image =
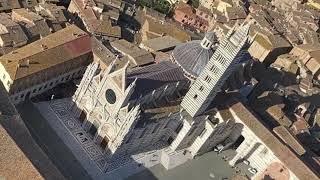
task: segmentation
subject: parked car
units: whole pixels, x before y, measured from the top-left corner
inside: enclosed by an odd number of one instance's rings
[[[214,147],[214,151],[217,152],[218,152],[223,149],[224,146],[220,144],[218,144],[218,145]]]
[[[248,171],[252,174],[256,174],[257,172],[258,171],[254,168],[250,168],[252,167],[248,168]]]
[[[250,162],[248,160],[244,159],[243,162],[244,164],[249,165],[250,165]]]

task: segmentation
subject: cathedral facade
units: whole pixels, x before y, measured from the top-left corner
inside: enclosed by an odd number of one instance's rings
[[[232,29],[223,41],[217,44],[215,34],[208,33],[202,41],[193,41],[177,46],[172,53],[170,60],[149,64],[140,63],[137,67],[126,56],[116,55],[97,41],[93,41],[95,61],[89,65],[73,98],[73,104],[70,110],[74,116],[82,122],[82,127],[94,136],[95,141],[110,155],[110,162],[114,157],[123,156],[129,156],[140,153],[160,151],[161,155],[158,160],[167,170],[173,168],[200,154],[207,152],[223,141],[229,146],[236,142],[240,135],[237,129],[241,129],[241,124],[231,120],[222,122],[217,116],[216,109],[211,105],[215,97],[242,57],[242,51],[247,39],[249,25],[244,25],[236,31]],[[105,166],[105,172],[110,171],[111,165],[107,162]]]

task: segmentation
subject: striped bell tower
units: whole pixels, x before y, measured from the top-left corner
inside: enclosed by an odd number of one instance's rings
[[[230,75],[243,56],[242,55],[242,49],[245,44],[247,40],[250,25],[248,23],[247,25],[243,25],[236,31],[233,29],[229,31],[225,38],[220,44],[202,72],[192,85],[186,95],[182,101],[181,105],[183,109],[189,113],[193,117],[200,115],[205,111],[220,90],[222,86],[227,79]]]

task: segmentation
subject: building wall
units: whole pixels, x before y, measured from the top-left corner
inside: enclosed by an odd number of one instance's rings
[[[248,51],[253,58],[255,58],[261,62],[263,62],[266,58],[270,52],[271,51],[267,49],[260,45],[258,42],[254,41],[249,48]]]
[[[78,78],[79,77],[83,74],[84,69],[83,67],[81,68],[76,69],[64,74],[62,74],[51,79],[35,85],[31,87],[27,88],[23,90],[10,95],[11,101],[15,104],[17,104],[22,102],[25,100],[26,100],[28,93],[30,98],[42,93],[54,87],[59,84],[64,83],[74,78]]]
[[[0,62],[0,79],[4,86],[7,91],[9,92],[11,84],[13,83],[11,78],[7,72],[2,64]]]
[[[41,70],[30,75],[24,76],[21,78],[14,80],[9,90],[9,94],[12,95],[17,93],[26,89],[28,89],[48,81],[64,74],[67,74],[74,70],[81,68],[84,68],[90,61],[91,56],[88,52],[88,54],[83,55],[73,59],[57,65],[48,68],[43,70]]]
[[[177,9],[176,11],[175,9],[174,19],[183,25],[189,26],[193,28],[198,29],[201,31],[206,32],[208,29],[209,24],[208,21],[199,16],[195,14],[189,14],[184,12]],[[190,8],[192,8],[191,6]]]
[[[242,159],[246,159],[250,162],[250,166],[256,169],[257,173],[252,177],[255,179],[261,173],[267,169],[270,165],[270,164],[275,162],[283,164],[273,153],[271,149],[264,144],[261,139],[256,136],[245,124],[244,126],[241,134],[245,139],[236,150],[236,154],[237,153],[235,157],[229,161],[229,164],[233,166],[237,163],[237,161]],[[231,110],[230,111],[234,118],[237,123],[242,123],[241,119],[238,118],[235,113]],[[298,178],[290,172],[291,176],[290,175],[290,179],[295,180]]]

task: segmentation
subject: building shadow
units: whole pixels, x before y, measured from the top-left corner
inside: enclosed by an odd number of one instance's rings
[[[45,152],[40,148],[35,139],[31,134],[29,129],[27,128],[26,124],[21,118],[18,112],[15,107],[10,101],[9,97],[2,83],[0,81],[0,113],[1,111],[0,120],[0,128],[3,128],[10,137],[15,143],[15,144],[32,164],[34,167],[41,175],[45,179],[63,179],[68,178],[58,170],[54,163],[50,160]],[[26,167],[22,171],[26,171],[28,167]],[[18,157],[22,161],[23,157]],[[18,164],[17,167],[21,167]],[[14,159],[11,160],[14,161]]]

